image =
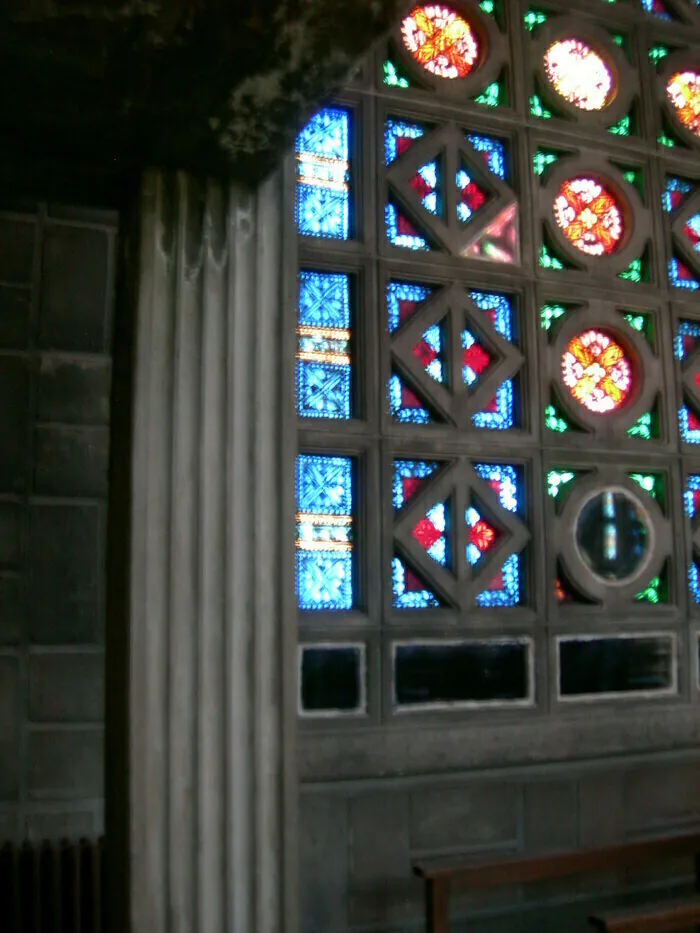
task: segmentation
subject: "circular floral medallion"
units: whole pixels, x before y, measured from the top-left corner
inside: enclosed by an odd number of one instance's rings
[[[675,73],[670,79],[667,85],[667,95],[676,113],[677,118],[681,124],[696,136],[700,136],[700,74],[692,71]]]
[[[639,573],[646,561],[650,544],[650,538],[647,515],[638,502],[622,489],[604,489],[590,499],[583,507],[576,521],[576,543],[580,554],[588,568],[597,576],[608,583],[622,583]]]
[[[579,250],[591,256],[600,256],[612,254],[620,245],[624,230],[622,211],[619,202],[613,193],[597,180],[586,177],[578,177],[564,181],[554,202],[554,214],[556,222],[568,241]]]
[[[591,329],[571,339],[562,358],[562,379],[573,397],[592,413],[603,414],[614,411],[624,404],[632,388],[632,366],[623,348],[608,334],[602,331]]]
[[[555,89],[566,101],[582,110],[595,111],[603,109],[611,100],[613,89],[613,80],[611,72],[601,56],[582,41],[574,38],[556,41],[547,50],[544,56],[544,67],[547,78]]]
[[[426,4],[415,6],[402,23],[402,36],[405,45],[416,62],[431,73],[441,78],[454,79],[466,77],[476,65],[479,53],[479,42],[473,29],[463,17],[449,6]]]

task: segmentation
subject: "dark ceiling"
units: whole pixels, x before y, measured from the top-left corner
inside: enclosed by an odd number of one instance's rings
[[[115,192],[122,181],[146,163],[235,178],[254,185],[273,167],[309,108],[343,82],[353,65],[389,24],[396,11],[396,0],[255,0],[2,0],[0,7],[0,106],[2,113],[0,152],[0,186],[29,193],[52,186],[63,192],[67,185]]]

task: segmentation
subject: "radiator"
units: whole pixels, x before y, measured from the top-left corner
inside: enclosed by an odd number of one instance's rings
[[[0,930],[4,933],[104,933],[104,839],[16,844],[8,843],[0,847]]]

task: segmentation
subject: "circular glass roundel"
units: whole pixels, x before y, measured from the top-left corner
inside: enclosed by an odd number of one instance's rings
[[[575,532],[578,551],[587,567],[597,576],[607,582],[621,583],[632,577],[642,568],[650,542],[647,516],[640,504],[623,490],[601,490],[585,503],[577,518]]]
[[[696,136],[700,136],[700,74],[692,71],[687,71],[674,74],[670,79],[667,85],[667,94],[680,123]]]
[[[611,335],[603,331],[591,329],[571,339],[562,357],[562,378],[573,398],[590,411],[599,414],[612,412],[620,408],[629,396],[632,386],[632,367],[624,350]]]
[[[615,195],[598,180],[587,177],[578,177],[564,181],[554,202],[554,218],[568,241],[579,250],[591,256],[603,256],[612,254],[620,245],[624,230],[623,218],[621,206]]]
[[[415,61],[432,74],[442,78],[451,79],[464,78],[472,71],[478,61],[479,51],[479,41],[471,25],[451,7],[444,5],[422,4],[414,7],[402,24],[402,35],[404,43]]]
[[[582,110],[589,111],[597,111],[602,109],[610,102],[613,92],[613,80],[611,72],[601,56],[582,41],[574,38],[556,41],[547,50],[544,56],[544,67],[547,78],[554,88],[566,101]]]

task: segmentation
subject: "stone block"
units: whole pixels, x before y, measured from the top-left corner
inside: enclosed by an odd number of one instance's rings
[[[527,784],[524,789],[524,849],[527,854],[572,849],[576,848],[576,831],[577,813],[576,787],[574,783],[565,781],[543,782]]]
[[[25,493],[27,485],[28,467],[29,376],[26,361],[15,357],[2,357],[0,361],[0,397],[4,401],[0,410],[0,493]]]
[[[47,840],[55,841],[65,839],[76,840],[82,838],[90,838],[96,835],[93,814],[90,810],[61,810],[57,811],[40,811],[28,813],[25,819],[25,837],[31,841],[36,842]]]
[[[21,525],[22,513],[18,504],[7,502],[0,502],[0,571],[18,571],[20,567],[22,542]]]
[[[107,299],[108,257],[109,240],[104,231],[57,224],[47,227],[44,238],[39,334],[40,347],[89,352],[102,352],[105,348],[105,326]]]
[[[0,727],[0,800],[7,801],[16,800],[19,795],[19,730],[14,725],[10,727]]]
[[[90,505],[34,505],[31,510],[30,553],[30,639],[33,643],[52,644],[99,643],[102,638],[102,623],[99,594],[103,574],[102,529],[98,507]]]
[[[350,926],[375,925],[384,927],[391,923],[399,923],[411,917],[421,915],[422,885],[411,873],[409,838],[409,802],[407,794],[396,791],[382,794],[363,794],[349,801],[350,848],[349,853],[350,898],[349,905]]]
[[[0,282],[18,284],[28,284],[32,282],[34,248],[35,224],[24,220],[13,219],[5,217],[0,217]]]
[[[102,722],[104,718],[104,658],[103,654],[62,653],[30,654],[29,663],[29,719],[34,722]]]
[[[32,730],[28,735],[28,789],[30,797],[34,799],[75,799],[100,797],[103,793],[103,729],[96,727],[76,729],[48,729]]]
[[[636,769],[626,773],[624,800],[625,826],[628,835],[652,834],[675,831],[680,826],[695,823],[700,819],[700,763],[674,764]]]
[[[625,838],[624,815],[624,775],[617,771],[612,773],[597,773],[580,778],[578,783],[579,831],[579,843],[582,847],[589,848],[622,843]]]
[[[29,335],[29,319],[31,299],[31,292],[29,288],[23,287],[0,285],[0,346],[4,349],[25,349],[28,343]]]
[[[23,632],[26,605],[24,584],[21,579],[15,576],[0,575],[0,645],[15,645],[21,640]]]
[[[20,714],[19,669],[19,658],[10,656],[0,656],[0,730],[16,726],[19,722]]]
[[[302,933],[346,933],[348,926],[348,829],[346,800],[341,796],[302,795],[300,805],[300,860]]]
[[[44,353],[41,358],[38,380],[38,420],[42,422],[55,422],[80,425],[107,425],[109,421],[111,366],[109,359],[67,359]]]
[[[0,847],[6,842],[16,842],[20,840],[19,825],[19,819],[17,811],[0,811]]]
[[[94,498],[106,498],[108,487],[108,467],[109,429],[100,427],[68,428],[43,425],[37,428],[35,435],[35,461],[34,486],[36,494],[55,496],[74,496]]]
[[[493,849],[515,849],[519,844],[518,815],[518,790],[516,786],[503,782],[489,784],[469,784],[458,787],[444,787],[414,792],[411,796],[410,821],[410,841],[412,854],[436,855],[447,852]]]

